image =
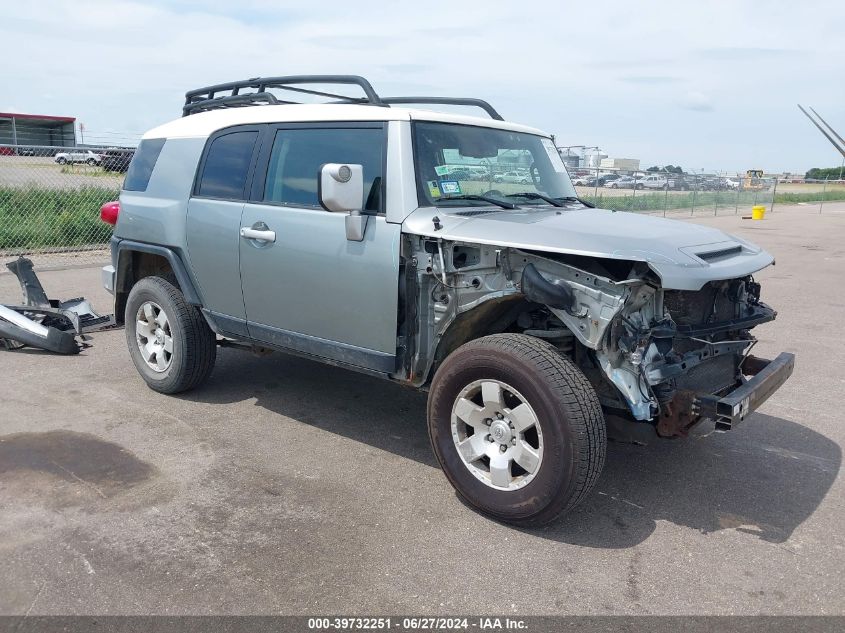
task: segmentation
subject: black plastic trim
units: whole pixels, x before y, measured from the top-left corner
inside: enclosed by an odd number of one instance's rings
[[[174,249],[156,245],[128,240],[121,240],[117,245],[115,256],[116,281],[115,293],[128,290],[121,287],[123,276],[123,271],[121,267],[126,265],[123,257],[123,253],[140,252],[162,256],[167,259],[175,275],[182,293],[189,304],[196,305],[202,305],[201,299],[179,253]]]
[[[250,322],[248,327],[251,340],[260,342],[264,345],[283,351],[288,351],[348,366],[362,368],[382,374],[390,374],[396,371],[396,355],[362,348],[351,345]]]

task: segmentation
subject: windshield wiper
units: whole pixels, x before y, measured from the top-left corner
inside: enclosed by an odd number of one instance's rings
[[[570,202],[577,202],[589,208],[595,208],[595,205],[579,198],[575,196],[565,196],[556,198],[557,201]]]
[[[451,195],[440,198],[434,203],[436,204],[441,201],[452,200],[473,200],[482,201],[508,209],[518,209],[519,207],[513,203],[482,195],[466,194],[460,195]]]
[[[560,207],[564,206],[562,203],[555,199],[536,192],[521,192],[519,193],[509,194],[505,197],[522,197],[530,199],[542,200],[551,205],[556,207]]]

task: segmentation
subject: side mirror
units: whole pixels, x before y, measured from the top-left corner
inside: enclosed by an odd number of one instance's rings
[[[318,195],[321,206],[328,211],[335,212],[361,211],[364,191],[363,178],[363,169],[361,165],[328,163],[322,166],[320,170]]]
[[[363,178],[363,169],[361,165],[328,163],[320,168],[318,195],[321,206],[328,211],[335,212],[348,212],[349,214],[345,219],[346,238],[350,241],[363,241],[369,217],[361,214],[364,191]]]

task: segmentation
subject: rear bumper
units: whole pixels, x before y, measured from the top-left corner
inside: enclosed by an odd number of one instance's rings
[[[693,403],[694,412],[701,417],[715,420],[716,431],[726,431],[743,421],[745,417],[766,401],[793,373],[795,358],[794,354],[784,352],[780,354],[773,361],[751,357],[746,360],[744,369],[752,377],[741,386],[723,397],[708,395],[698,396]]]
[[[114,295],[115,285],[115,268],[111,265],[107,265],[101,269],[101,279],[103,286],[108,293]]]

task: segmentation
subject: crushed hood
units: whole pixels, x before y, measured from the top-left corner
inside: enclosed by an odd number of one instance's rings
[[[772,256],[757,246],[716,229],[688,222],[640,214],[574,206],[561,208],[528,206],[514,210],[469,206],[449,208],[420,208],[410,214],[403,224],[403,230],[408,233],[467,243],[479,243],[529,250],[646,262],[660,278],[664,289],[699,290],[707,281],[740,277],[760,270],[773,262]],[[433,219],[436,215],[443,228],[435,231]]]

